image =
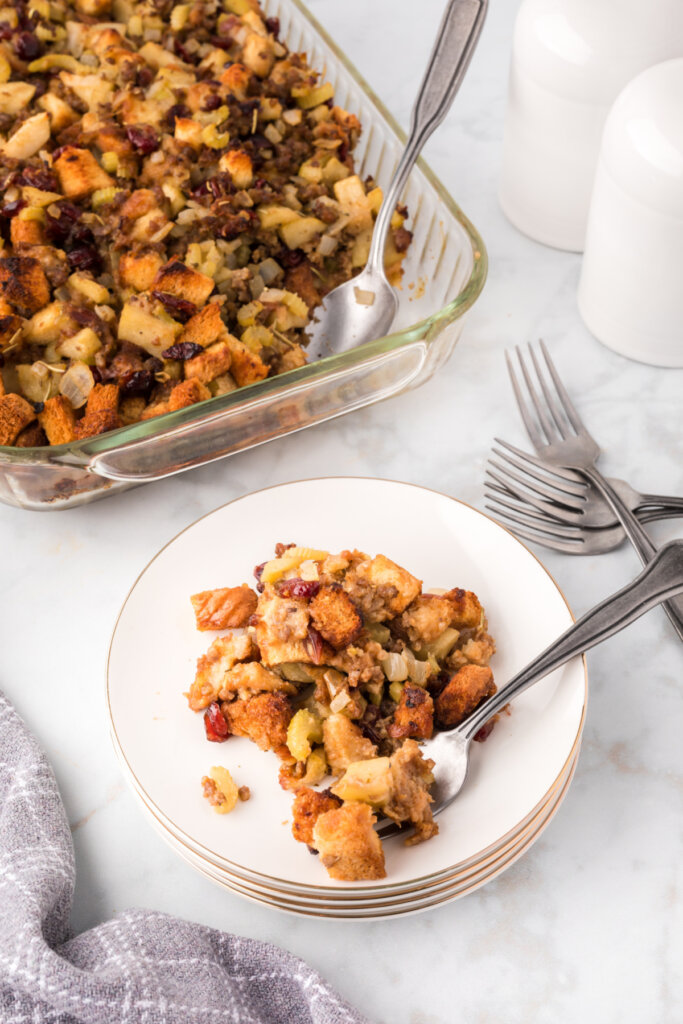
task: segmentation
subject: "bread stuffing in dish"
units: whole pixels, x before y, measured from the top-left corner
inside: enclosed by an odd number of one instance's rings
[[[335,105],[332,87],[281,39],[278,18],[267,18],[255,0],[74,0],[18,0],[0,10],[0,445],[31,447],[81,440],[183,408],[305,364],[305,328],[323,296],[363,267],[382,193],[372,180],[355,174],[353,151],[362,129],[356,116]],[[411,235],[404,225],[406,210],[396,209],[386,256],[388,278],[397,284]]]
[[[385,878],[384,852],[374,827],[380,815],[405,826],[409,845],[430,839],[439,832],[430,810],[433,761],[423,757],[419,742],[458,724],[496,690],[489,662],[496,648],[481,604],[475,593],[457,588],[441,593],[425,593],[421,580],[383,554],[372,557],[358,550],[336,553],[278,543],[274,558],[256,567],[256,589],[245,584],[202,592],[191,596],[198,629],[219,632],[197,664],[197,672],[186,698],[192,711],[202,712],[207,740],[221,743],[233,736],[245,737],[280,758],[279,784],[294,794],[292,835],[317,853],[332,879],[353,881]],[[238,804],[237,788],[227,771],[226,793],[221,790],[223,775],[217,768],[202,781],[206,797],[221,814]],[[494,724],[490,721],[475,738],[485,739]]]

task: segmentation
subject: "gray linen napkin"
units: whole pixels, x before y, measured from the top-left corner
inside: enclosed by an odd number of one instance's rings
[[[262,1024],[369,1024],[334,993],[322,978],[305,963],[278,947],[228,934],[159,913],[132,909],[72,939],[68,932],[75,873],[71,834],[53,773],[40,748],[5,697],[0,692],[0,1021],[4,1024]]]

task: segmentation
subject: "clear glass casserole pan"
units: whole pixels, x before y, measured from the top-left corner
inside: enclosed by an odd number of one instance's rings
[[[95,500],[127,486],[167,476],[224,457],[392,396],[425,382],[451,354],[462,330],[463,317],[481,293],[487,273],[486,251],[480,236],[426,165],[420,162],[411,175],[402,200],[408,205],[413,241],[408,251],[394,333],[341,355],[332,356],[199,404],[90,439],[57,446],[20,449],[0,446],[0,502],[35,510],[64,508]],[[371,174],[385,188],[402,151],[405,137],[387,110],[299,0],[264,0],[265,12],[280,19],[282,36],[292,50],[307,51],[311,65],[335,86],[335,102],[360,116],[363,131],[355,156],[360,175]]]

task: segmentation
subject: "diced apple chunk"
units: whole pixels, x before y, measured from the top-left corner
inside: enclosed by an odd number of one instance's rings
[[[0,113],[11,115],[15,115],[27,107],[35,92],[35,86],[28,83],[20,82],[7,82],[0,85]]]
[[[50,120],[47,112],[42,112],[27,119],[7,141],[2,145],[2,152],[5,157],[20,160],[25,160],[43,148],[50,138]]]
[[[84,362],[89,362],[101,347],[101,342],[98,336],[92,328],[85,327],[74,336],[65,340],[58,345],[57,352],[62,357],[77,360]]]
[[[118,327],[118,337],[120,341],[129,341],[143,348],[152,355],[159,357],[163,351],[171,346],[182,330],[182,325],[169,318],[164,318],[152,312],[149,301],[143,296],[134,296],[127,301],[122,310]]]
[[[322,221],[315,217],[310,216],[308,217],[301,217],[280,227],[280,234],[283,240],[289,249],[297,249],[312,241],[315,236],[324,231],[326,226]]]

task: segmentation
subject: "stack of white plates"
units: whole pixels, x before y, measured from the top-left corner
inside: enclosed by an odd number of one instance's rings
[[[327,478],[282,485],[235,500],[198,521],[169,543],[146,568],[127,597],[114,630],[108,666],[108,697],[114,746],[147,819],[189,864],[227,889],[278,909],[312,917],[373,919],[420,911],[468,894],[503,871],[528,850],[555,814],[570,784],[578,755],[586,700],[585,665],[577,658],[519,697],[485,742],[473,744],[469,776],[459,798],[438,817],[439,836],[416,847],[406,847],[398,836],[385,843],[387,879],[343,884],[330,879],[318,859],[290,836],[292,794],[278,787],[276,755],[262,752],[247,740],[233,737],[221,745],[206,742],[201,716],[189,712],[184,694],[193,680],[195,662],[214,637],[196,632],[189,596],[198,591],[249,581],[253,566],[269,557],[277,540],[336,551],[353,547],[387,555],[424,580],[425,588],[462,586],[479,594],[499,648],[491,664],[499,686],[571,625],[571,613],[555,583],[535,557],[509,533],[483,514],[446,496],[411,485],[371,479]],[[227,815],[217,815],[201,795],[200,779],[216,763],[226,766],[239,786],[249,786],[252,798]]]

